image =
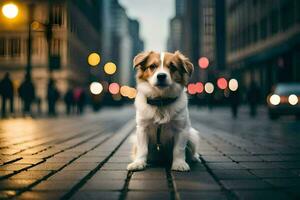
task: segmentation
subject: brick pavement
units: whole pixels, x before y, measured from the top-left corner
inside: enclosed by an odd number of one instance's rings
[[[200,152],[202,162],[191,166],[191,172],[173,172],[163,167],[151,166],[144,171],[136,172],[126,172],[126,166],[130,161],[130,147],[129,136],[134,130],[134,112],[132,108],[124,108],[120,109],[105,109],[98,114],[91,114],[80,117],[35,120],[27,119],[14,119],[0,122],[0,151],[1,155],[0,166],[0,199],[115,199],[217,199],[299,199],[300,173],[300,150],[299,146],[290,147],[279,145],[270,146],[269,142],[265,145],[239,135],[235,135],[225,131],[197,122],[198,114],[192,113],[195,128],[200,130]]]

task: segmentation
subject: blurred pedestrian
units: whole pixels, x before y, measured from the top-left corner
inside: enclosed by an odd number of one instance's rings
[[[66,108],[66,114],[69,115],[70,115],[73,109],[74,105],[74,100],[73,89],[69,88],[66,93],[64,97],[64,100]]]
[[[14,112],[14,89],[13,84],[10,78],[10,74],[8,73],[6,73],[0,83],[0,89],[2,100],[2,118],[5,118],[7,113],[6,112],[6,107],[7,101],[9,102],[10,106],[10,114],[13,114]]]
[[[56,88],[55,81],[51,78],[50,77],[48,84],[47,94],[48,110],[48,115],[51,116],[56,116],[56,104],[58,100],[60,95],[58,89]]]
[[[41,97],[36,97],[35,102],[36,103],[37,111],[38,115],[42,115],[42,101]]]
[[[238,110],[240,102],[240,93],[238,89],[235,91],[230,91],[229,94],[229,98],[231,109],[232,116],[233,118],[237,118],[238,114]]]
[[[247,94],[250,112],[250,116],[252,117],[256,117],[257,113],[257,106],[259,102],[260,98],[260,90],[256,82],[255,81],[251,81]]]
[[[82,89],[80,94],[78,104],[78,108],[79,114],[83,114],[84,112],[84,110],[86,102],[86,95],[84,90]]]
[[[25,77],[24,81],[21,84],[19,88],[19,95],[22,101],[23,109],[23,114],[24,116],[28,114],[31,115],[31,106],[33,102],[35,99],[35,88],[33,82],[32,84],[31,76],[27,74]]]

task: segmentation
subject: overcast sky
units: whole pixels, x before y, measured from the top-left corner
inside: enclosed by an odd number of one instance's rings
[[[169,19],[174,16],[175,10],[175,0],[119,0],[120,3],[125,7],[130,18],[138,19],[140,22],[140,34],[145,43],[145,50],[150,50],[161,51],[166,50],[166,47],[169,30]]]

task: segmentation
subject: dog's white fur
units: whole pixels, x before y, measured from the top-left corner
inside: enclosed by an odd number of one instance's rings
[[[188,171],[190,168],[186,161],[185,152],[188,147],[190,150],[191,156],[194,161],[199,161],[198,148],[198,132],[194,129],[191,126],[188,110],[188,101],[184,86],[171,80],[170,72],[168,70],[163,68],[164,53],[161,53],[161,66],[156,71],[148,80],[147,82],[141,82],[137,84],[137,95],[135,99],[136,115],[136,124],[137,122],[134,146],[136,149],[134,157],[134,161],[127,166],[127,170],[141,170],[146,167],[148,154],[152,154],[148,150],[148,145],[150,141],[156,141],[156,133],[158,125],[162,124],[161,142],[163,145],[168,143],[173,137],[174,141],[172,170],[181,171]],[[157,96],[158,93],[160,97],[178,97],[178,99],[173,103],[169,105],[161,107],[152,106],[147,103],[147,98]],[[158,88],[154,87],[157,81],[156,78],[158,73],[165,73],[168,75],[166,80],[169,86],[165,88]]]

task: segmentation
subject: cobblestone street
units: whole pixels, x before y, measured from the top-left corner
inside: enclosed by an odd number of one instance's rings
[[[135,172],[127,172],[126,167],[130,160],[131,145],[128,138],[135,128],[133,107],[126,107],[114,109],[107,108],[96,114],[89,114],[78,117],[51,119],[12,119],[0,121],[0,150],[1,154],[0,167],[0,199],[96,199],[217,199],[300,199],[300,150],[299,121],[292,119],[282,119],[273,122],[268,120],[265,111],[261,111],[257,119],[249,119],[246,111],[242,111],[238,119],[232,120],[228,109],[216,109],[210,113],[206,109],[190,108],[193,126],[200,131],[200,147],[201,163],[191,165],[192,170],[188,172],[173,172],[162,167],[150,166],[145,171]]]

